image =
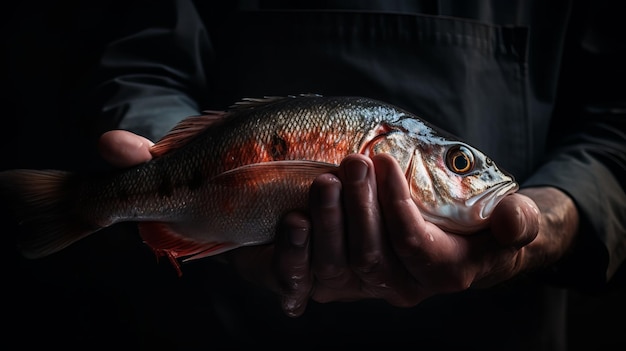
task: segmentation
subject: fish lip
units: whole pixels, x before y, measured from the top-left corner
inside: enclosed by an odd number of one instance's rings
[[[425,211],[421,214],[425,219],[437,225],[444,230],[452,233],[461,234],[470,234],[475,233],[486,228],[488,224],[488,217],[499,202],[506,196],[516,191],[520,186],[514,181],[503,181],[483,193],[466,200],[464,203],[463,210],[456,214],[439,215]]]
[[[484,202],[484,206],[480,206],[480,211],[479,215],[481,219],[485,219],[489,217],[496,205],[506,196],[518,190],[520,186],[514,181],[509,182],[503,182],[495,186],[483,193],[466,200],[465,205],[469,207],[472,207],[479,203]]]

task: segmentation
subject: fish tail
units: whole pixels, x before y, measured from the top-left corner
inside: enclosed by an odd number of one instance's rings
[[[0,172],[0,196],[5,206],[17,221],[18,229],[17,243],[22,255],[28,258],[40,258],[59,251],[73,243],[92,233],[100,228],[81,220],[76,213],[76,201],[72,195],[81,182],[75,177],[73,173],[54,170],[9,170]]]

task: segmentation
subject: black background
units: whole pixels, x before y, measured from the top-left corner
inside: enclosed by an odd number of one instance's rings
[[[163,310],[164,305],[170,308],[176,304],[161,304],[159,299],[180,300],[177,308],[186,309],[211,310],[210,306],[191,306],[188,301],[203,301],[202,297],[181,296],[181,291],[193,291],[193,280],[178,280],[167,262],[155,262],[152,255],[129,228],[128,235],[109,236],[105,233],[85,240],[97,241],[106,249],[119,251],[115,256],[89,250],[90,245],[76,244],[68,255],[61,255],[33,263],[20,257],[13,248],[12,231],[8,223],[1,231],[3,235],[2,255],[6,261],[2,266],[3,324],[0,335],[4,343],[21,347],[73,347],[90,349],[135,346],[159,349],[165,346],[186,347],[182,345],[159,344],[159,337],[155,336],[153,344],[136,338],[152,323],[170,323],[173,331],[184,337],[185,333],[208,333],[208,329],[215,331],[221,327],[190,320],[179,320],[176,310]],[[77,111],[84,93],[78,88],[94,66],[103,44],[115,37],[120,18],[106,0],[74,1],[49,1],[39,0],[5,4],[2,12],[3,34],[2,77],[3,81],[0,146],[0,169],[23,168],[67,168],[85,167],[85,160],[96,157],[95,149],[80,133],[82,120]],[[569,304],[569,343],[571,350],[626,350],[624,317],[626,313],[626,287],[622,284],[608,292],[595,295],[571,294]],[[136,310],[144,311],[151,310],[153,315],[137,315]],[[143,266],[128,266],[128,261],[143,262]],[[142,299],[147,290],[158,294],[150,293],[151,300]],[[83,318],[87,315],[98,315],[98,320]],[[144,260],[135,260],[136,256],[145,256]],[[129,340],[126,345],[118,344],[122,340]],[[160,279],[168,284],[155,284]],[[205,345],[210,349],[210,339]],[[200,345],[186,345],[194,348]]]

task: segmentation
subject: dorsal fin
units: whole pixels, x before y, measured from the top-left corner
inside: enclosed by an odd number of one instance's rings
[[[183,146],[191,139],[213,125],[222,120],[229,114],[223,111],[203,111],[203,115],[189,117],[181,121],[173,128],[150,149],[150,151],[153,157],[158,157]]]
[[[276,102],[291,98],[296,98],[292,94],[287,96],[265,96],[261,98],[245,98],[235,103],[229,107],[231,111],[259,108]]]
[[[179,122],[174,128],[152,147],[150,151],[153,157],[158,157],[187,144],[191,139],[216,123],[222,120],[230,114],[239,110],[247,110],[266,106],[279,101],[301,97],[321,96],[322,95],[310,93],[311,94],[305,94],[281,96],[266,96],[262,98],[245,98],[230,106],[229,111],[213,111],[211,110],[203,111],[203,115],[189,117]]]
[[[244,98],[241,100],[230,106],[230,110],[235,110],[252,109],[266,106],[270,104],[288,99],[293,99],[299,97],[321,97],[322,95],[310,93],[305,94],[294,95],[280,96],[265,96],[261,98]]]

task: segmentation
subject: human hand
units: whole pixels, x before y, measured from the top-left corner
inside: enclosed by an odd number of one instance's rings
[[[311,189],[312,222],[303,213],[293,212],[285,216],[274,244],[241,248],[224,253],[219,256],[234,265],[243,277],[277,293],[282,297],[284,311],[291,316],[302,315],[310,297],[321,302],[370,298],[384,299],[397,306],[411,306],[434,294],[462,290],[472,286],[488,286],[507,279],[522,271],[553,261],[563,253],[573,228],[577,226],[576,218],[563,227],[560,213],[571,213],[572,201],[556,189],[525,189],[502,200],[493,212],[491,233],[481,233],[471,236],[461,236],[445,233],[432,224],[424,221],[408,195],[404,176],[392,158],[378,155],[373,160],[359,155],[347,157],[340,167],[339,177],[329,174],[318,177]],[[118,167],[128,167],[151,159],[150,148],[153,142],[129,132],[116,130],[106,133],[100,138],[99,149],[104,159]],[[550,220],[542,220],[539,227],[537,209],[530,197],[535,199]],[[311,253],[309,252],[311,225],[316,229]],[[365,166],[365,179],[354,178]],[[341,199],[342,191],[346,200],[344,214]],[[344,220],[349,229],[344,232]],[[558,232],[562,238],[549,233]]]
[[[343,301],[373,298],[383,299],[396,306],[413,306],[433,295],[464,290],[470,287],[487,287],[509,279],[521,273],[553,262],[565,253],[573,238],[577,224],[576,212],[572,202],[566,195],[553,188],[524,189],[503,199],[493,212],[490,230],[470,235],[457,235],[444,232],[435,225],[424,220],[412,200],[403,172],[389,155],[378,155],[370,159],[360,155],[350,155],[342,162],[338,176],[327,174],[318,177],[311,188],[312,243],[309,263],[300,270],[311,273],[298,276],[302,284],[292,281],[283,285],[285,299],[283,307],[288,315],[296,316],[304,312],[309,296],[319,302]]]

